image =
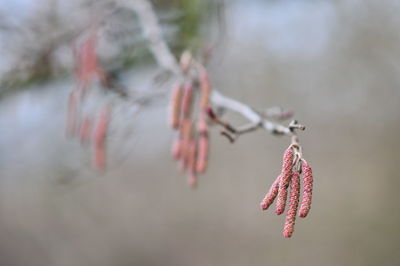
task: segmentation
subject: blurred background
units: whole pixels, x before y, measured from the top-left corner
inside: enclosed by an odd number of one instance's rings
[[[399,194],[400,178],[396,164],[399,159],[400,87],[400,5],[398,1],[349,0],[345,1],[283,0],[202,1],[190,0],[153,1],[166,39],[177,55],[186,47],[196,53],[209,43],[216,44],[209,66],[212,83],[227,95],[259,109],[279,105],[296,111],[295,118],[308,127],[300,135],[304,155],[313,167],[315,178],[313,205],[308,218],[297,220],[294,236],[285,240],[281,233],[285,217],[277,216],[271,211],[259,211],[259,203],[280,170],[282,154],[291,141],[286,137],[274,137],[261,130],[244,136],[232,145],[213,127],[209,170],[200,178],[197,190],[188,189],[185,175],[180,174],[170,156],[170,147],[173,135],[166,123],[167,97],[156,97],[146,105],[139,106],[118,100],[112,115],[110,133],[107,140],[109,168],[105,173],[94,170],[90,148],[82,148],[77,141],[64,138],[68,93],[75,87],[73,43],[94,19],[104,18],[98,52],[103,67],[118,74],[119,81],[136,93],[161,87],[154,79],[160,72],[149,52],[134,13],[113,1],[1,0],[0,17],[0,266],[48,266],[203,265],[400,265],[399,243],[400,231]],[[245,121],[229,113],[228,118],[238,125]],[[114,96],[100,95],[97,102]]]

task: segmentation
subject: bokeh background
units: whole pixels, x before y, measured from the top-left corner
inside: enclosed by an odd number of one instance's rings
[[[209,67],[213,84],[226,94],[259,109],[279,105],[295,110],[297,119],[308,127],[300,136],[305,156],[313,167],[315,178],[313,206],[307,219],[298,219],[292,239],[283,239],[281,232],[285,220],[271,211],[260,212],[259,203],[280,169],[282,153],[289,143],[289,138],[272,136],[262,131],[243,136],[233,145],[219,135],[217,128],[212,129],[212,145],[208,173],[200,177],[198,190],[187,188],[186,176],[180,174],[170,156],[170,146],[174,135],[165,123],[167,98],[158,98],[140,110],[122,105],[114,114],[108,139],[109,169],[103,174],[92,167],[91,151],[64,137],[67,95],[75,85],[70,48],[60,45],[48,60],[38,56],[45,47],[52,47],[62,33],[75,28],[93,17],[93,6],[102,1],[2,0],[0,10],[1,81],[0,120],[0,266],[90,266],[161,265],[165,266],[244,265],[400,265],[399,163],[400,83],[400,3],[394,0],[380,1],[367,0],[327,1],[254,0],[226,1],[222,7],[206,1],[153,1],[168,40],[176,51],[218,39]],[[117,68],[123,81],[129,88],[156,87],[151,81],[158,70],[148,53],[135,23],[121,23],[131,19],[131,14],[122,12],[113,17],[110,31],[118,34],[104,42],[100,53],[105,65]],[[240,117],[228,114],[235,125],[244,122]]]

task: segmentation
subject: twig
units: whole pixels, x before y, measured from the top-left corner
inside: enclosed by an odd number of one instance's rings
[[[123,3],[135,11],[139,19],[143,33],[149,44],[150,49],[156,60],[159,65],[175,74],[177,80],[182,80],[184,76],[175,57],[163,37],[158,21],[157,17],[152,7],[152,4],[147,0],[136,0],[132,1],[124,0],[119,0]],[[219,108],[226,109],[240,114],[251,122],[252,126],[250,128],[242,130],[234,130],[236,135],[244,134],[262,127],[263,128],[270,133],[276,135],[284,135],[291,136],[295,135],[295,129],[299,129],[304,130],[304,127],[296,123],[291,123],[288,127],[269,121],[259,113],[247,105],[223,95],[223,94],[214,89],[211,98],[212,104]],[[224,132],[223,135],[228,136]]]

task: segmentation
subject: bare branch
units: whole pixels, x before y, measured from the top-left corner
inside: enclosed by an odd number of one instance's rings
[[[149,43],[150,49],[159,65],[175,74],[177,79],[179,80],[183,79],[183,74],[175,57],[169,48],[163,37],[158,21],[157,17],[152,7],[151,3],[147,0],[136,0],[132,1],[124,0],[120,1],[135,11],[138,17],[145,37]],[[221,93],[214,89],[211,98],[211,102],[218,108],[226,109],[240,114],[251,122],[252,126],[248,129],[231,131],[231,133],[238,135],[249,132],[261,127],[272,134],[279,135],[286,135],[291,136],[295,135],[295,129],[304,129],[304,127],[296,123],[288,127],[270,121],[247,105],[227,97]],[[226,131],[223,135],[227,136]]]
[[[182,76],[182,74],[177,61],[172,53],[169,48],[162,35],[162,32],[158,22],[158,19],[154,11],[150,2],[146,0],[135,0],[133,1],[122,1],[125,3],[135,11],[139,19],[144,36],[147,40],[149,42],[149,46],[158,64],[163,68],[167,69],[178,76]]]

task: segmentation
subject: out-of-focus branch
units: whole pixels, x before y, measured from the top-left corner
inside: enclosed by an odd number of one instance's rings
[[[225,96],[219,92],[214,90],[211,96],[211,101],[217,106],[229,110],[233,111],[240,114],[247,119],[253,124],[265,129],[270,133],[278,135],[289,135],[289,136],[293,135],[293,131],[290,127],[286,127],[282,125],[272,122],[266,119],[260,114],[256,111],[247,105],[233,99],[229,98]],[[238,132],[242,132],[239,129]]]
[[[163,37],[158,21],[157,17],[150,2],[147,0],[119,0],[125,5],[133,9],[136,13],[139,19],[143,33],[149,44],[150,49],[159,65],[175,74],[177,79],[183,79],[183,74],[175,57]],[[236,134],[246,133],[254,130],[258,128],[262,128],[272,134],[279,135],[286,135],[291,136],[295,135],[295,129],[305,129],[294,120],[289,126],[284,126],[280,124],[269,121],[260,113],[259,113],[247,105],[223,95],[223,94],[214,89],[211,97],[211,101],[216,107],[226,109],[240,114],[251,122],[251,126],[250,129],[240,130],[241,129],[236,130]]]
[[[146,0],[122,0],[121,2],[134,10],[138,17],[144,36],[149,43],[149,47],[155,58],[159,66],[170,71],[176,75],[181,76],[182,74],[176,59],[170,50],[162,35],[161,29],[159,25],[158,19],[154,11],[150,2]]]

